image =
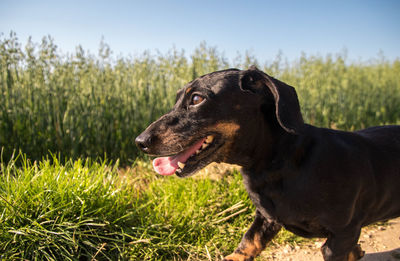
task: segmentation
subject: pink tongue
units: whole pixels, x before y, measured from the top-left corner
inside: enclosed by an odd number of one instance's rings
[[[164,175],[170,175],[174,174],[178,167],[178,162],[185,163],[189,157],[195,153],[198,149],[200,149],[205,139],[206,138],[204,138],[185,151],[182,152],[174,156],[170,157],[160,157],[153,160],[153,167],[155,171],[159,174]]]

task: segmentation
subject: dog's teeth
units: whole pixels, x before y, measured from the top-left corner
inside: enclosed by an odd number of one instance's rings
[[[208,147],[210,145],[206,143],[203,143],[202,146],[201,150],[202,149],[204,149]]]
[[[211,144],[214,138],[212,135],[208,135],[210,136],[207,136],[205,142],[209,144],[210,142]]]
[[[180,162],[176,163],[178,164],[179,168],[183,169],[185,166],[185,164]]]
[[[196,149],[196,154],[198,154],[202,151],[199,149],[197,151]]]

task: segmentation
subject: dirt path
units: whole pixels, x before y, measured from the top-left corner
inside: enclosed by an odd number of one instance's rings
[[[397,219],[391,220],[387,226],[374,226],[363,229],[359,242],[366,254],[360,261],[400,261],[400,218]],[[322,255],[319,248],[323,245],[324,240],[319,240],[305,245],[293,247],[289,245],[278,247],[267,252],[259,259],[265,261],[322,261]]]

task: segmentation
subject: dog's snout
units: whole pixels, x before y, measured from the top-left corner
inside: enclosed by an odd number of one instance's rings
[[[152,140],[152,136],[145,132],[136,137],[135,142],[139,149],[141,149],[143,152],[148,153],[149,149],[151,145]]]

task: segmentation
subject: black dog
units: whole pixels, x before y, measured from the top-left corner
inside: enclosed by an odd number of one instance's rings
[[[400,126],[375,127],[355,132],[346,132],[314,127],[303,122],[298,99],[294,88],[267,75],[254,67],[244,71],[232,69],[207,74],[191,82],[178,92],[175,106],[171,111],[149,126],[135,141],[141,150],[152,155],[164,156],[154,160],[153,164],[156,171],[164,175],[176,174],[181,177],[189,176],[212,162],[225,162],[241,165],[244,182],[249,195],[257,210],[254,222],[243,238],[239,247],[224,260],[253,260],[282,227],[302,237],[326,237],[327,241],[322,248],[324,260],[334,261],[357,260],[365,254],[357,243],[362,227],[377,221],[385,220],[400,216]]]

